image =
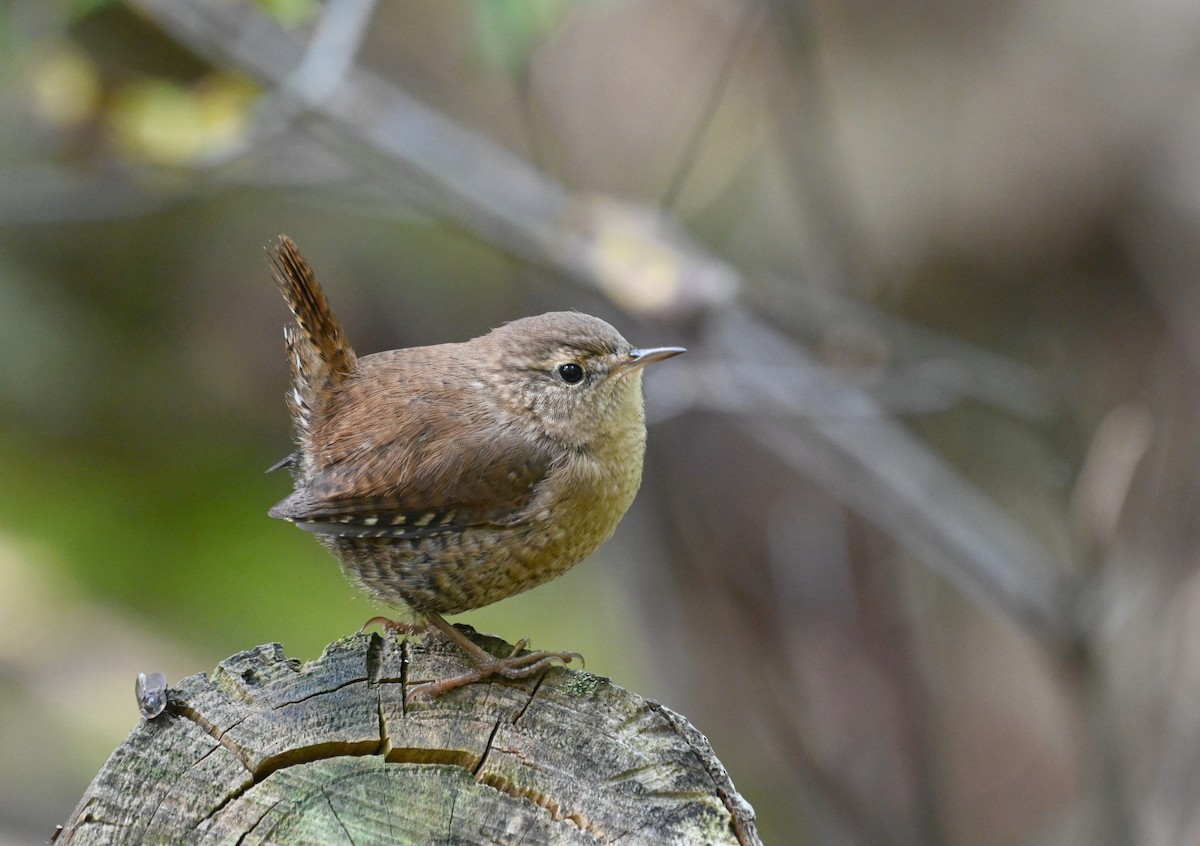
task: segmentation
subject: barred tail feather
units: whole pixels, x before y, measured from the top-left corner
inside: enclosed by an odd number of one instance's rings
[[[320,412],[319,399],[355,369],[356,358],[310,267],[290,238],[281,234],[271,256],[275,280],[294,318],[294,323],[285,328],[285,340],[292,379],[292,385],[287,397],[298,437],[304,446],[314,415]]]

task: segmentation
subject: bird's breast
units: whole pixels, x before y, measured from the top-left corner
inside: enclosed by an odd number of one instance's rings
[[[589,554],[612,535],[617,525],[631,504],[640,486],[645,441],[643,437],[611,439],[590,449],[573,449],[565,452],[561,461],[557,463],[533,504],[535,521],[543,526],[552,546],[561,547],[556,554],[572,564]]]

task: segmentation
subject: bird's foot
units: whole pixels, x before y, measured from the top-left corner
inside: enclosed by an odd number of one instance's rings
[[[583,656],[575,652],[534,651],[520,654],[528,645],[527,639],[522,639],[516,644],[508,657],[502,658],[491,655],[438,615],[431,613],[427,615],[431,625],[439,630],[464,651],[474,665],[471,669],[458,675],[432,682],[427,682],[411,687],[408,698],[436,698],[453,689],[497,676],[512,680],[523,679],[550,669],[556,662],[569,663],[574,659],[584,662]]]
[[[583,660],[581,655],[571,652],[536,651],[516,656],[517,649],[506,659],[489,655],[487,660],[479,661],[468,671],[436,681],[414,685],[409,691],[409,699],[436,698],[456,688],[497,676],[514,680],[526,678],[548,670],[556,662],[568,663],[573,659]]]

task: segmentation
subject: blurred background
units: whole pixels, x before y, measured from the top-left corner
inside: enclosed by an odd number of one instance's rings
[[[291,486],[263,470],[290,451],[280,303],[263,250],[282,231],[308,255],[359,353],[472,337],[517,316],[571,307],[607,318],[637,345],[686,344],[691,352],[648,374],[650,437],[644,490],[612,543],[555,583],[460,619],[513,640],[585,653],[589,669],[684,713],[709,737],[772,844],[1192,844],[1200,842],[1200,426],[1200,52],[1200,4],[1149,0],[922,0],[904,5],[855,0],[326,0],[11,0],[0,12],[0,843],[44,841],[138,718],[131,689],[138,671],[163,670],[174,681],[260,643],[275,641],[303,660],[384,610],[359,597],[313,540],[265,513]]]

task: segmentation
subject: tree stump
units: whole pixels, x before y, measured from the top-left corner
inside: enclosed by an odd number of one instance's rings
[[[470,684],[436,699],[408,699],[410,686],[466,669],[461,653],[440,638],[410,639],[361,633],[331,644],[319,659],[304,665],[285,656],[279,643],[262,646],[222,661],[211,676],[190,676],[171,689],[167,711],[138,725],[107,761],[86,792],[55,844],[370,844],[759,844],[750,807],[738,794],[705,738],[681,716],[586,672],[554,668],[536,679]],[[512,647],[468,630],[469,635],[494,654],[508,654]]]

